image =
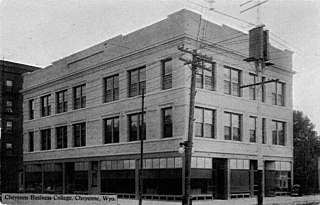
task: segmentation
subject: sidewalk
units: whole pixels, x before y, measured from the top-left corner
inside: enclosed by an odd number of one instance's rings
[[[274,197],[266,197],[265,196],[263,205],[303,205],[305,204],[320,205],[320,195],[309,195],[311,196],[293,197],[288,196]],[[194,205],[256,205],[257,203],[257,199],[255,198],[247,198],[245,199],[241,199],[219,200],[213,200],[195,201],[191,204]],[[143,205],[181,205],[181,202],[165,201],[143,200]],[[118,199],[118,204],[121,205],[138,205],[138,200],[134,200]]]

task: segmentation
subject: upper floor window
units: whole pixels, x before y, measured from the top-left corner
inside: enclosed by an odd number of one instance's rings
[[[64,91],[60,91],[56,93],[56,112],[58,113],[67,112],[67,108],[68,104],[66,94],[67,96],[67,90],[62,90]]]
[[[83,85],[77,86],[73,88],[73,108],[76,109],[85,108],[86,106],[86,95],[85,90],[86,86],[84,83]]]
[[[32,100],[29,100],[29,119],[34,119],[34,99],[30,99]]]
[[[74,124],[73,127],[73,137],[74,147],[86,146],[86,125],[83,121],[83,123]]]
[[[143,138],[145,141],[146,137],[146,123],[144,119],[143,128],[143,133],[142,130],[142,113],[138,113],[140,114],[133,114],[128,116],[129,122],[129,141],[135,141],[140,140],[142,135],[144,135]]]
[[[267,138],[266,134],[267,136],[266,125],[266,118],[262,118],[262,143],[265,144],[266,142],[266,136]]]
[[[280,82],[276,82],[273,84],[272,97],[272,103],[273,105],[277,105],[284,106],[285,104],[285,83]]]
[[[11,121],[6,121],[6,131],[10,132],[13,131],[13,122]]]
[[[215,122],[214,115],[214,110],[199,108],[195,108],[195,135],[196,137],[215,138],[214,131],[214,120]]]
[[[272,144],[277,145],[285,145],[285,122],[284,122],[273,120],[272,123]]]
[[[6,112],[9,113],[13,113],[13,102],[11,100],[7,100],[6,103]]]
[[[67,138],[67,126],[60,126],[62,127],[57,127],[56,130],[56,147],[57,149],[66,148],[68,147],[67,142],[68,141]]]
[[[249,118],[250,130],[250,142],[256,142],[256,117],[251,117]]]
[[[250,86],[249,89],[249,99],[252,100],[256,100],[256,86],[254,85],[252,86]],[[249,79],[249,84],[253,84],[257,83],[257,76],[255,74],[251,74],[250,72],[249,76],[250,80]]]
[[[8,92],[12,92],[13,90],[13,81],[11,80],[6,80],[6,91]]]
[[[145,66],[143,67],[129,71],[129,97],[138,96],[136,95],[141,95],[143,92],[146,93],[146,68]]]
[[[237,96],[241,96],[240,92],[240,88],[241,78],[240,80],[241,71],[233,68],[228,67],[224,67],[224,93],[230,95]]]
[[[50,95],[46,95],[46,96],[41,97],[41,115],[42,117],[47,116],[49,116],[51,113],[50,99]]]
[[[115,75],[110,77],[104,78],[104,102],[109,102],[119,100],[119,75]]]
[[[225,140],[228,140],[241,141],[241,116],[242,115],[233,113],[225,112],[224,115],[224,132]]]
[[[104,119],[104,126],[105,130],[104,135],[104,142],[105,144],[112,143],[118,143],[119,141],[119,117],[113,117],[115,118]]]
[[[40,131],[41,137],[41,150],[50,150],[51,148],[51,129],[49,128],[50,129],[45,129]]]
[[[172,58],[168,58],[170,59],[163,60],[162,63],[162,88],[163,90],[172,88]]]
[[[215,88],[215,78],[214,74],[215,70],[215,65],[216,64],[203,61],[202,62],[203,67],[207,68],[208,69],[199,68],[196,73],[196,87],[199,88],[200,88],[213,91]]]
[[[262,102],[266,102],[266,84],[263,83],[261,86],[261,100]],[[266,78],[264,77],[262,77],[261,81],[264,82],[266,81]]]
[[[12,155],[13,153],[13,144],[11,143],[6,143],[6,150],[8,155]]]
[[[30,132],[28,133],[29,137],[29,141],[28,139],[29,143],[29,152],[33,152],[34,150],[34,132]]]
[[[166,108],[162,109],[162,126],[163,138],[173,137],[173,131],[172,114],[172,108],[170,107],[171,108]]]

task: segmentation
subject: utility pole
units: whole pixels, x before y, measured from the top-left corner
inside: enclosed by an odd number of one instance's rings
[[[263,25],[250,30],[249,33],[249,58],[244,59],[244,61],[249,62],[254,62],[256,71],[258,73],[263,73],[266,67],[274,64],[269,61],[269,35],[267,30],[263,30]],[[263,205],[263,173],[264,165],[263,156],[261,152],[261,148],[262,140],[257,142],[257,158],[258,168],[257,172],[258,176],[258,182],[257,205]],[[240,89],[248,87],[260,85],[264,86],[264,84],[275,82],[278,82],[279,79],[272,79],[267,81],[262,80],[262,82],[241,86],[240,85]],[[260,99],[258,99],[257,105],[258,117],[260,114]],[[265,1],[255,6],[257,6],[268,1]],[[250,8],[244,11],[251,9]]]
[[[193,142],[193,136],[194,114],[195,101],[196,91],[196,76],[197,68],[206,69],[206,70],[210,70],[210,69],[203,66],[202,61],[212,62],[212,58],[205,55],[203,55],[199,53],[198,54],[196,49],[192,50],[183,48],[183,46],[179,46],[178,48],[179,50],[192,55],[192,60],[185,59],[183,58],[179,58],[180,60],[185,62],[185,66],[191,64],[191,70],[192,74],[191,76],[190,99],[189,116],[188,133],[188,137],[186,142],[182,143],[184,145],[185,149],[185,174],[184,193],[182,201],[182,205],[191,205],[192,203],[191,192],[191,162]]]
[[[141,118],[140,135],[140,145],[141,143],[140,150],[140,161],[139,178],[139,205],[142,205],[143,187],[143,149],[144,131],[144,96],[144,89],[142,89],[142,96],[141,101],[142,99],[141,108]]]

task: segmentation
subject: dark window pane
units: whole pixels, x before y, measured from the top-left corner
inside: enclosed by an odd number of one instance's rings
[[[224,132],[225,140],[231,140],[231,127],[227,126],[224,126]]]

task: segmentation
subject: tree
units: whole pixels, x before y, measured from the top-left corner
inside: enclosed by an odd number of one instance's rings
[[[294,155],[294,182],[301,185],[302,190],[305,194],[317,192],[318,190],[318,177],[317,168],[318,164],[317,164],[319,153],[317,147],[319,144],[319,142],[315,131],[313,130],[315,126],[311,123],[310,119],[306,116],[300,111],[294,111],[293,116],[293,121]]]

